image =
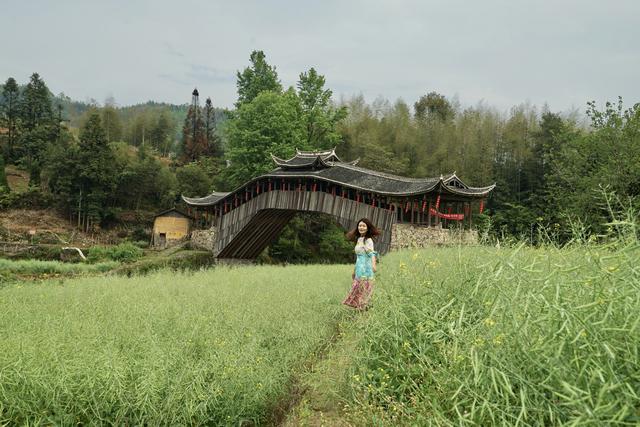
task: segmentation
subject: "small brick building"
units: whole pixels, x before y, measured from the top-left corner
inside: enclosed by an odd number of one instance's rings
[[[192,217],[174,208],[158,213],[154,218],[152,242],[152,246],[158,248],[163,248],[168,247],[187,239],[190,235],[191,229]]]

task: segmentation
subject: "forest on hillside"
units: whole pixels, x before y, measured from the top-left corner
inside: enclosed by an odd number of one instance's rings
[[[77,102],[62,94],[53,96],[41,75],[34,73],[28,82],[18,82],[10,76],[0,87],[0,208],[56,206],[86,230],[110,226],[123,210],[159,211],[179,203],[180,195],[203,196],[215,191],[229,191],[249,179],[274,168],[269,153],[286,159],[297,149],[316,150],[335,147],[342,160],[359,159],[363,167],[411,177],[434,177],[454,171],[472,186],[497,185],[483,218],[493,233],[533,239],[533,230],[545,230],[558,241],[566,241],[579,226],[586,236],[602,234],[612,219],[612,209],[624,209],[636,217],[640,204],[640,103],[627,108],[620,97],[602,106],[585,99],[585,110],[568,114],[524,103],[504,113],[484,102],[474,106],[462,106],[454,98],[432,91],[417,95],[413,102],[378,99],[368,104],[361,95],[335,102],[323,76],[313,68],[301,72],[295,87],[284,88],[275,69],[261,51],[253,51],[247,67],[237,73],[237,101],[232,110],[215,107],[215,94],[206,94],[205,101],[185,93],[185,105],[150,102],[133,106],[119,106],[113,98],[103,102]],[[11,193],[3,170],[8,163],[30,172],[29,191]],[[307,218],[297,222],[285,233],[292,243],[304,238],[302,230],[315,220]],[[318,228],[320,234],[336,232],[324,226]]]

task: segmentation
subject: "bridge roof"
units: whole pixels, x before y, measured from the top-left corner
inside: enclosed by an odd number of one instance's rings
[[[335,148],[331,150],[321,151],[301,151],[296,149],[296,155],[290,159],[286,160],[277,157],[272,154],[271,156],[275,164],[282,169],[313,169],[326,167],[330,167],[333,162],[344,163],[355,165],[360,159],[350,162],[342,162],[335,152]]]
[[[430,193],[436,191],[471,198],[485,197],[495,188],[495,184],[484,187],[471,187],[465,184],[455,173],[428,178],[411,178],[375,171],[358,166],[353,162],[342,162],[335,153],[335,149],[321,152],[313,152],[297,151],[296,155],[290,159],[286,160],[271,156],[278,167],[270,172],[253,179],[232,192],[226,193],[215,192],[208,196],[201,198],[188,198],[183,196],[183,200],[189,205],[198,206],[209,206],[261,179],[303,178],[329,182],[353,189],[388,196],[412,196]]]

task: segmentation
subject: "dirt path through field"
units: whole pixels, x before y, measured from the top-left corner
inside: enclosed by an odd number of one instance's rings
[[[345,314],[341,321],[337,323],[333,334],[305,365],[303,370],[294,378],[290,394],[274,409],[272,425],[284,427],[304,426],[317,427],[322,426],[341,427],[354,425],[347,421],[340,391],[346,384],[346,379],[356,341],[346,337],[345,330],[358,314],[350,312]]]

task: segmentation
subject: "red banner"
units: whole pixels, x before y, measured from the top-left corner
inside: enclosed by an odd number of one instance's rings
[[[462,221],[464,218],[464,214],[449,214],[441,213],[436,210],[432,208],[430,210],[431,215],[434,215],[439,217],[443,219],[458,221]]]

